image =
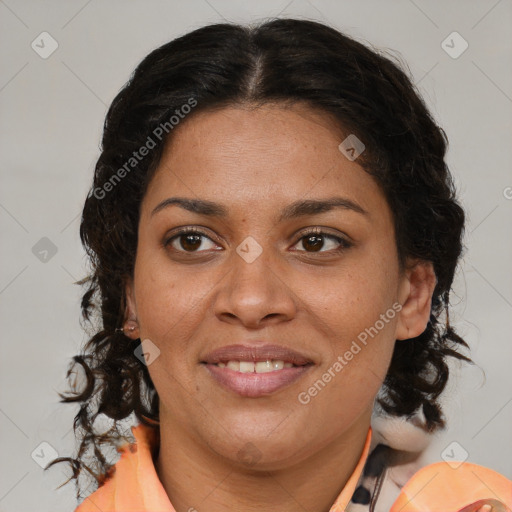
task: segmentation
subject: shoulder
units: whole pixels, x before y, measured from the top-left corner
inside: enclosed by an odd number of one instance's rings
[[[389,417],[382,414],[375,414],[372,420],[375,431],[375,443],[381,443],[386,449],[386,460],[380,465],[383,473],[380,485],[376,482],[376,496],[380,509],[392,512],[476,512],[486,505],[485,512],[512,512],[512,480],[489,468],[474,463],[459,461],[438,461],[419,468],[419,457],[429,445],[433,436],[425,426],[425,419],[422,411],[418,411],[411,417]]]
[[[134,442],[124,442],[117,449],[121,457],[99,481],[99,487],[76,508],[74,512],[113,512],[119,510],[145,510],[145,504],[153,504],[152,510],[169,510],[166,501],[167,497],[158,479],[153,461],[154,453],[158,447],[159,439],[158,431],[146,425],[141,424],[131,427]]]
[[[485,512],[506,512],[512,510],[512,481],[501,474],[489,468],[468,462],[436,462],[423,467],[412,476],[402,488],[398,497],[389,512],[428,512],[432,511],[455,512],[476,512],[486,505]]]

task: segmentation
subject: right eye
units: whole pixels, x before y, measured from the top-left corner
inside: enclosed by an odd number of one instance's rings
[[[195,228],[181,228],[170,237],[163,242],[165,247],[171,246],[174,250],[187,253],[202,252],[198,250],[203,244],[202,237],[208,240],[215,246],[214,242],[202,231]]]

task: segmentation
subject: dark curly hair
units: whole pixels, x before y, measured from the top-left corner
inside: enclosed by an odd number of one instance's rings
[[[448,142],[444,131],[434,122],[418,92],[396,58],[373,49],[320,22],[293,19],[274,19],[252,25],[215,24],[199,28],[152,51],[138,66],[113,101],[106,116],[101,151],[96,165],[93,184],[83,209],[79,234],[90,261],[90,275],[77,283],[87,287],[81,303],[83,317],[94,329],[81,354],[74,357],[67,377],[79,370],[83,373],[82,385],[73,384],[68,392],[60,395],[64,402],[81,404],[74,422],[75,434],[81,438],[76,457],[61,457],[51,463],[70,461],[80,497],[79,475],[84,468],[100,485],[111,467],[101,449],[106,445],[112,447],[128,434],[121,429],[122,420],[142,422],[158,429],[159,400],[145,364],[135,355],[141,339],[134,341],[117,330],[124,323],[126,278],[133,275],[136,252],[140,204],[158,163],[165,143],[182,114],[223,108],[231,105],[304,104],[335,117],[342,129],[363,141],[367,149],[356,161],[378,182],[393,212],[397,250],[401,269],[408,257],[432,261],[437,279],[428,325],[423,333],[414,339],[396,341],[392,360],[377,402],[388,415],[409,416],[421,408],[426,418],[426,430],[433,431],[444,426],[444,418],[438,400],[449,378],[448,357],[472,361],[458,350],[469,345],[449,325],[449,294],[462,247],[465,215],[455,196],[454,184],[444,159]],[[153,146],[144,158],[134,156],[149,140]],[[111,427],[100,434],[95,423],[108,418]],[[86,455],[92,450],[91,463],[86,463]]]

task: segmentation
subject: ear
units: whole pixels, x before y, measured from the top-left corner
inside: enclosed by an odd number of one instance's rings
[[[123,332],[125,336],[135,340],[140,337],[139,327],[137,319],[137,312],[134,289],[133,279],[130,277],[125,280],[125,290],[126,302],[123,326]]]
[[[432,297],[437,281],[432,262],[423,260],[414,260],[413,263],[409,262],[404,272],[400,286],[399,293],[399,300],[402,307],[398,317],[396,339],[408,339],[416,337],[423,333],[428,323],[430,317]]]

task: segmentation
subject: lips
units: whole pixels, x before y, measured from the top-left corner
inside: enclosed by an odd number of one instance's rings
[[[223,388],[235,393],[243,397],[255,398],[270,395],[288,386],[303,376],[314,366],[314,362],[306,356],[294,350],[277,345],[250,346],[246,345],[231,345],[217,349],[205,356],[201,362],[212,379]],[[262,362],[272,366],[262,373],[260,368],[255,367]]]
[[[207,364],[218,364],[219,362],[226,363],[230,361],[245,361],[260,362],[270,360],[281,360],[286,363],[290,363],[296,366],[302,366],[314,363],[310,358],[296,351],[283,346],[266,344],[268,345],[255,346],[243,345],[238,344],[222,347],[211,352],[204,357],[201,362]]]

